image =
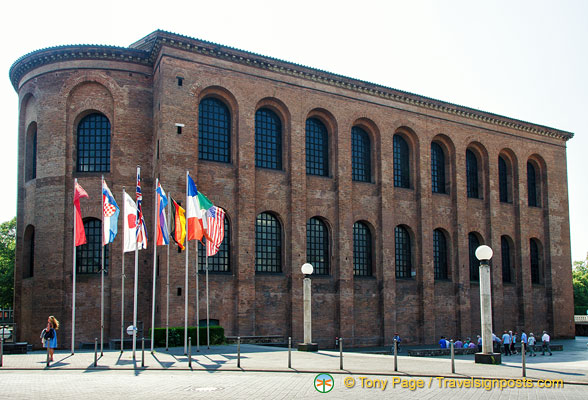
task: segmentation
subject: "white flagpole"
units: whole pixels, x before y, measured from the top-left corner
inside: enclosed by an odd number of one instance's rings
[[[197,240],[195,244],[196,254],[195,258],[196,262],[196,321],[197,331],[196,329],[197,335],[197,350],[199,353],[200,349],[199,345],[200,339],[199,331],[200,326],[199,309],[199,274],[198,251],[198,242]]]
[[[103,356],[104,325],[104,276],[105,256],[104,223],[104,197],[102,192],[104,185],[104,178],[102,174],[101,179],[101,191],[100,195],[101,203],[101,214],[102,218],[101,223],[101,236],[102,240],[101,247],[101,314],[100,335],[101,339],[100,348],[101,356]]]
[[[187,348],[188,326],[188,292],[189,258],[189,243],[188,238],[186,233],[186,243],[185,266],[185,304],[184,327],[184,354],[187,355]],[[189,200],[188,191],[188,178],[190,172],[186,171],[186,210],[188,210],[188,204]]]
[[[72,276],[73,280],[72,293],[72,324],[71,347],[71,354],[74,355],[75,333],[75,316],[76,294],[76,239],[76,208],[74,203],[73,212],[73,272]],[[77,183],[77,178],[75,178],[74,183],[74,199]]]
[[[137,321],[137,312],[138,290],[138,240],[140,229],[140,225],[141,221],[137,220],[136,223],[135,256],[134,287],[134,299],[133,322],[133,342],[132,346],[133,360],[137,359],[136,358],[136,343]],[[141,167],[137,166],[137,176],[139,176]],[[138,212],[138,203],[137,205],[137,214]],[[139,230],[139,232],[136,231]]]
[[[169,349],[169,290],[169,257],[171,242],[171,238],[168,238],[167,255],[166,266],[167,264],[166,288],[166,351],[170,350]],[[170,230],[171,220],[170,222],[171,215],[170,211],[171,203],[171,195],[168,191],[168,206],[167,204],[168,210],[167,216],[168,218],[167,222],[168,228],[168,234],[170,234]]]
[[[123,237],[122,252],[121,275],[121,353],[123,353],[124,345],[124,322],[125,294],[125,272],[124,267],[125,245],[125,240],[124,236],[125,226],[126,205],[125,186],[122,190],[123,208]]]
[[[210,349],[209,318],[209,296],[208,275],[208,253],[207,249],[208,245],[208,239],[206,239],[205,254],[206,252],[206,302],[207,324],[207,348]]]
[[[155,190],[155,199],[154,206],[155,212],[154,221],[154,237],[153,244],[154,242],[153,261],[153,277],[152,300],[152,310],[151,349],[152,355],[154,351],[154,333],[155,325],[156,289],[156,282],[157,252],[157,240],[159,209],[158,198],[158,194],[157,192],[159,180],[156,177]]]

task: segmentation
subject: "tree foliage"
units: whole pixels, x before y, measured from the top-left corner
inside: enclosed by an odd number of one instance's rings
[[[16,229],[16,216],[11,220],[0,224],[0,307],[5,308],[12,308],[13,304],[14,284],[15,247]]]
[[[586,314],[586,310],[588,310],[588,258],[583,261],[575,261],[573,264],[573,286],[574,296],[575,314]]]

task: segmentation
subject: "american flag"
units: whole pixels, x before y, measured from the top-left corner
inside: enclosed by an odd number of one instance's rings
[[[207,210],[207,221],[208,225],[206,246],[207,256],[212,256],[217,253],[224,238],[224,223],[225,213],[223,209],[219,207],[213,206]]]
[[[142,193],[140,183],[140,167],[137,167],[137,182],[136,191],[137,213],[137,225],[136,234],[138,249],[147,249],[147,233],[145,227],[145,223],[143,214],[142,209]]]

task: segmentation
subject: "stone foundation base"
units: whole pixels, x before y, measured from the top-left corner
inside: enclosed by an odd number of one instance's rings
[[[501,353],[476,353],[475,356],[475,363],[488,364],[500,365],[501,363]]]
[[[298,351],[315,352],[319,351],[318,350],[318,344],[316,343],[299,343],[298,346]]]

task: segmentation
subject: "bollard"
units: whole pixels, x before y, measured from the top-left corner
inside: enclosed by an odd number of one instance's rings
[[[339,342],[340,356],[340,369],[343,370],[343,337],[339,338]]]
[[[397,362],[397,354],[398,352],[397,339],[394,339],[394,371],[398,371]]]
[[[455,373],[455,363],[454,342],[452,338],[450,341],[451,364],[451,373]]]
[[[141,363],[141,367],[144,367],[144,360],[145,340],[144,335],[142,338],[142,350]]]
[[[237,368],[240,368],[240,342],[241,340],[240,335],[237,339],[238,351],[237,364]]]
[[[98,366],[97,365],[97,352],[98,344],[98,340],[99,339],[95,338],[95,352],[94,363],[94,367]]]
[[[288,368],[291,368],[291,337],[289,337],[288,344]],[[0,361],[0,365],[1,367],[1,363]]]
[[[4,366],[3,365],[3,351],[4,339],[2,336],[0,339],[0,367]]]
[[[521,344],[522,356],[522,377],[526,377],[526,343],[522,342]]]
[[[192,350],[191,337],[189,337],[188,340],[188,359],[189,367],[191,370],[192,366]]]

